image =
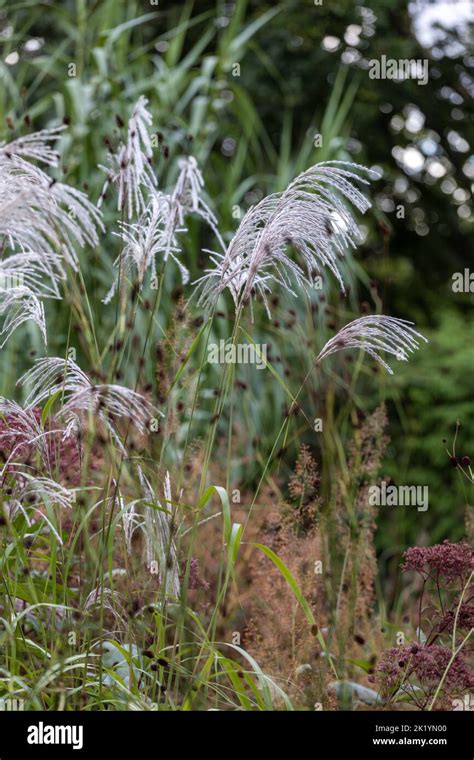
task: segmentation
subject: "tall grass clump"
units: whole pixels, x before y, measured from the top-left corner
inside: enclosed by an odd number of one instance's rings
[[[442,577],[453,583],[429,630],[421,600],[410,641],[396,648],[380,588],[374,538],[378,516],[367,495],[378,481],[389,441],[384,391],[398,362],[407,362],[426,340],[409,320],[358,307],[360,216],[370,211],[370,184],[379,175],[330,147],[356,93],[339,72],[323,122],[328,141],[319,156],[306,149],[290,160],[284,148],[291,136],[284,133],[280,158],[237,82],[232,92],[243,138],[231,171],[211,159],[216,101],[231,102],[224,79],[250,39],[281,10],[276,7],[241,29],[245,3],[238,3],[234,19],[219,37],[217,57],[205,52],[217,32],[213,25],[195,46],[184,45],[192,4],[184,4],[178,24],[166,38],[152,83],[131,78],[123,92],[117,72],[126,70],[132,32],[155,17],[152,12],[117,23],[116,3],[102,3],[102,36],[93,47],[83,4],[78,2],[78,31],[68,39],[79,73],[57,97],[54,117],[46,94],[28,106],[44,127],[34,132],[28,113],[11,119],[0,147],[0,348],[5,369],[0,400],[0,698],[16,697],[30,710],[273,710],[358,708],[368,704],[389,709],[405,700],[422,710],[442,706],[472,684],[467,662],[472,624],[472,554],[465,543],[410,549],[403,570],[421,574],[424,592],[434,596]],[[248,154],[263,155],[277,170],[263,191],[248,170]],[[103,125],[93,130],[80,107],[93,101],[104,109]],[[83,75],[93,56],[98,70],[92,87]],[[141,61],[152,49],[145,40],[133,53]],[[52,80],[61,79],[54,59],[50,61]],[[30,98],[42,84],[33,80]]]

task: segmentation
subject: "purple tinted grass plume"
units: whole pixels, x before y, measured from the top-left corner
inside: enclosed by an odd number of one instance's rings
[[[41,410],[35,409],[25,409],[16,402],[0,396],[0,452],[5,463],[1,472],[5,473],[8,469],[10,462],[17,464],[20,461],[26,460],[35,452],[40,456],[44,467],[48,473],[52,473],[53,463],[51,452],[50,440],[52,433],[46,430],[41,421]]]
[[[123,386],[112,384],[93,384],[88,377],[73,360],[55,357],[37,360],[32,368],[19,379],[18,383],[29,387],[29,393],[26,400],[26,405],[31,408],[37,407],[40,403],[56,393],[61,392],[62,406],[58,414],[65,422],[64,438],[82,429],[87,416],[91,414],[103,423],[124,454],[126,451],[117,431],[115,422],[122,418],[131,420],[136,429],[142,433],[146,433],[150,422],[157,412],[149,401],[139,393]]]
[[[49,415],[46,420],[42,421],[42,409],[38,407],[23,407],[16,402],[0,397],[0,458],[3,464],[0,470],[1,479],[0,485],[4,485],[10,475],[17,479],[19,473],[26,471],[35,471],[36,462],[40,460],[42,473],[52,478],[59,474],[60,480],[70,486],[79,486],[81,478],[82,444],[80,437],[66,436],[64,425],[56,415]],[[92,449],[88,464],[90,470],[96,470],[100,463],[99,453]]]

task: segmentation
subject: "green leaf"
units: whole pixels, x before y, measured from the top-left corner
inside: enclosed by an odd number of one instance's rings
[[[224,527],[224,539],[226,543],[230,543],[231,533],[231,510],[228,493],[224,487],[211,485],[206,490],[198,503],[197,508],[199,511],[205,506],[215,492],[219,497],[221,502],[222,508]]]
[[[60,389],[49,397],[43,409],[41,417],[41,422],[43,427],[47,419],[50,411],[55,401],[62,393],[62,389]]]
[[[281,8],[278,7],[270,9],[257,18],[252,22],[239,34],[233,39],[229,46],[229,55],[235,57],[242,47],[269,21],[280,12]]]

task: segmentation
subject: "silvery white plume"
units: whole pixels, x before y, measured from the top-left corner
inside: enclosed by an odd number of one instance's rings
[[[39,326],[46,344],[46,329],[42,297],[60,298],[60,281],[65,277],[63,259],[77,270],[76,246],[98,245],[98,228],[102,229],[100,214],[85,194],[65,184],[56,182],[30,161],[37,161],[51,167],[57,167],[59,157],[53,146],[62,133],[63,127],[33,133],[0,145],[0,235],[3,250],[9,249],[12,253],[0,262],[0,315],[6,317],[0,332],[4,345],[15,329],[28,320],[32,320]]]
[[[125,272],[130,275],[136,272],[139,288],[141,289],[146,271],[151,266],[155,272],[155,258],[162,250],[162,231],[164,223],[164,209],[158,195],[154,195],[139,220],[136,224],[120,223],[121,229],[120,235],[124,245],[123,250],[114,263],[114,266],[119,267],[123,266]],[[115,294],[118,283],[118,274],[103,301],[105,304],[109,303]]]
[[[0,260],[0,292],[24,287],[39,298],[48,298],[61,299],[59,287],[61,278],[55,269],[56,258],[45,253],[36,253],[32,251],[22,251]]]
[[[9,143],[3,142],[0,143],[0,154],[9,160],[13,157],[20,157],[29,161],[33,160],[54,167],[58,166],[58,154],[51,145],[61,137],[62,132],[67,128],[63,125],[55,128],[46,129],[17,138]]]
[[[169,473],[167,473],[164,486],[164,494],[166,503],[165,512],[159,500],[153,491],[152,487],[140,468],[137,468],[144,498],[149,504],[145,504],[145,523],[143,529],[145,534],[147,563],[149,569],[153,566],[152,562],[156,562],[158,566],[160,584],[166,583],[166,592],[176,598],[180,596],[179,566],[176,546],[171,532],[172,520],[170,512],[172,508],[171,487]],[[154,503],[158,508],[153,508]]]
[[[90,611],[97,607],[108,610],[114,616],[116,623],[126,629],[127,614],[122,604],[120,594],[116,591],[103,586],[96,586],[88,595],[83,605],[84,611]]]
[[[117,154],[110,149],[107,157],[108,167],[100,165],[100,168],[107,172],[108,176],[105,182],[98,205],[100,206],[110,184],[116,185],[118,190],[117,207],[119,211],[124,210],[129,220],[135,214],[141,214],[144,210],[146,205],[143,192],[144,187],[150,191],[156,184],[156,179],[151,167],[151,161],[153,154],[150,136],[148,131],[152,124],[152,117],[147,108],[148,101],[144,96],[140,96],[134,107],[128,126],[126,141],[120,145]]]
[[[51,478],[41,477],[36,477],[22,471],[20,477],[23,482],[20,498],[24,500],[31,497],[37,505],[40,503],[48,502],[56,504],[65,508],[70,508],[74,500],[74,491],[65,487]]]
[[[124,243],[124,247],[114,266],[122,265],[127,273],[136,272],[140,289],[142,286],[145,273],[150,268],[152,278],[156,278],[156,262],[158,257],[166,261],[170,256],[179,267],[183,283],[189,281],[189,272],[177,256],[182,252],[178,235],[188,232],[185,221],[187,215],[195,214],[209,225],[224,249],[224,245],[217,228],[217,219],[202,197],[204,182],[195,158],[190,156],[179,160],[179,172],[175,186],[170,193],[155,191],[150,193],[147,207],[138,222],[133,224],[125,223],[121,224],[121,236]],[[108,303],[116,292],[117,279],[105,298],[103,303]]]
[[[202,174],[194,157],[190,156],[178,160],[179,173],[173,190],[170,194],[158,193],[163,210],[164,224],[161,241],[163,258],[166,261],[170,255],[178,262],[184,282],[188,282],[189,274],[176,258],[175,254],[181,251],[177,237],[177,233],[183,233],[188,232],[184,222],[187,215],[195,214],[207,223],[217,237],[223,249],[225,248],[217,227],[217,219],[202,196],[204,185]]]
[[[8,340],[16,329],[25,322],[32,320],[40,329],[45,345],[47,345],[46,325],[43,305],[36,295],[27,288],[15,288],[4,291],[0,290],[0,317],[5,316],[0,332],[0,338],[4,338],[0,344],[0,348],[3,348]]]
[[[150,402],[138,393],[126,387],[110,384],[93,384],[87,376],[73,360],[56,357],[39,359],[32,368],[23,375],[18,382],[29,386],[30,390],[26,400],[28,406],[35,407],[55,393],[61,392],[62,404],[59,416],[64,418],[66,425],[66,436],[76,429],[81,429],[85,415],[91,414],[101,420],[123,452],[125,451],[114,424],[115,420],[122,418],[129,419],[142,434],[148,430],[149,423],[156,411]]]
[[[344,285],[338,267],[338,257],[343,256],[348,245],[354,247],[361,234],[345,201],[349,201],[363,214],[371,204],[355,185],[356,181],[369,184],[360,174],[370,174],[369,170],[358,165],[335,161],[318,164],[299,175],[283,192],[270,195],[248,210],[224,255],[214,253],[211,258],[216,266],[199,279],[201,290],[199,302],[207,307],[213,305],[219,294],[228,287],[236,305],[245,303],[251,295],[260,294],[268,310],[267,295],[275,282],[292,292],[292,282],[309,288],[325,266],[335,275],[344,291]],[[289,245],[298,251],[300,259],[297,264],[287,253]]]
[[[30,510],[34,512],[35,518],[46,522],[58,541],[62,546],[63,542],[58,531],[44,510],[38,510],[42,506],[55,505],[65,508],[70,508],[74,500],[74,491],[66,488],[59,483],[50,478],[34,476],[21,470],[15,477],[15,481],[12,490],[11,498],[3,504],[6,513],[12,521],[20,512],[25,518],[27,525],[31,526],[32,522],[29,515]]]
[[[347,324],[332,338],[326,343],[316,359],[318,363],[328,356],[338,351],[349,348],[361,348],[384,367],[392,375],[393,371],[379,353],[384,352],[391,354],[401,361],[408,361],[408,354],[419,348],[419,339],[429,342],[425,337],[413,329],[413,323],[402,319],[380,315],[373,315],[359,318]]]
[[[4,338],[0,345],[2,349],[15,330],[23,323],[30,320],[34,321],[40,329],[45,345],[47,344],[46,326],[43,305],[40,299],[46,297],[59,298],[58,282],[59,278],[54,269],[54,259],[47,254],[43,256],[30,252],[20,252],[0,261],[0,317],[4,317],[0,330],[0,338]]]
[[[98,243],[98,229],[103,229],[100,213],[84,193],[63,183],[55,182],[40,168],[30,163],[12,149],[15,143],[0,147],[0,236],[5,238],[12,253],[33,251],[38,255],[44,254],[49,263],[53,262],[59,273],[63,273],[61,258],[65,259],[73,268],[77,269],[77,256],[75,245],[95,247]],[[49,156],[48,165],[57,166],[52,157],[53,153],[45,144],[45,153]],[[53,139],[58,139],[55,133]]]
[[[116,498],[116,499],[121,517],[127,551],[130,556],[132,553],[132,541],[135,531],[143,527],[144,523],[137,510],[138,500],[133,500],[127,503],[119,493]]]

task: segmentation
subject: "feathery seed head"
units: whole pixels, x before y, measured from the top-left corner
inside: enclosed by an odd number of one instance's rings
[[[147,107],[148,101],[142,94],[136,103],[129,121],[126,141],[122,143],[117,152],[108,151],[107,158],[108,166],[100,166],[107,174],[98,205],[100,206],[107,192],[110,183],[116,185],[118,190],[117,207],[118,211],[125,209],[126,216],[130,219],[136,214],[142,214],[146,207],[144,189],[151,190],[156,186],[156,178],[151,168],[150,161],[153,154],[149,130],[152,124],[152,117]]]
[[[220,293],[229,287],[236,305],[243,304],[255,293],[261,296],[269,314],[267,295],[271,290],[270,284],[277,283],[293,294],[291,283],[295,282],[302,287],[312,287],[311,272],[322,267],[328,267],[345,290],[336,260],[343,255],[347,246],[355,247],[359,234],[358,228],[346,204],[347,200],[364,214],[371,204],[355,185],[356,181],[369,184],[361,174],[371,172],[361,166],[335,161],[316,165],[299,175],[283,192],[270,195],[248,210],[241,222],[224,255],[213,253],[211,257],[215,267],[207,270],[205,275],[197,281],[201,289],[199,302],[206,307],[212,306]],[[294,262],[286,250],[289,245],[299,253],[299,263]]]
[[[399,360],[408,361],[408,354],[419,348],[419,339],[427,341],[425,337],[413,329],[411,322],[401,319],[380,315],[362,317],[347,324],[332,338],[325,345],[317,357],[317,363],[339,350],[350,348],[360,348],[366,352],[387,370],[392,375],[393,371],[380,354],[381,351],[392,354]]]

